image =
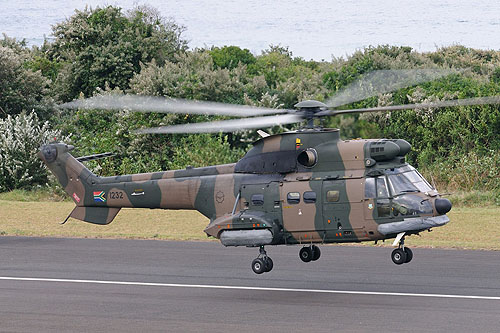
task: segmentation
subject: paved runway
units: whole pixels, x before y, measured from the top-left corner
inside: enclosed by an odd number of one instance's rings
[[[284,332],[289,331],[334,332],[450,332],[498,332],[500,325],[500,256],[499,252],[415,249],[412,263],[398,267],[390,261],[390,248],[323,246],[321,260],[305,264],[298,257],[299,247],[268,247],[268,254],[274,259],[274,271],[258,276],[251,271],[250,262],[258,253],[258,249],[226,248],[215,242],[192,242],[0,237],[0,331],[33,332],[47,331],[194,332]],[[16,278],[31,278],[35,280],[24,280]]]

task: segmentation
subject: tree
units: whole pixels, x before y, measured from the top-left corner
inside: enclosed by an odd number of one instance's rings
[[[213,47],[209,52],[212,57],[215,66],[221,68],[232,69],[236,68],[239,64],[250,65],[255,63],[256,59],[248,49],[242,49],[236,46],[225,46],[221,48],[217,47]]]
[[[21,44],[6,43],[7,37],[4,37],[4,41],[0,43],[0,118],[4,118],[8,115],[15,115],[24,110],[30,110],[34,109],[40,114],[44,114],[49,80],[43,77],[40,71],[34,71],[23,66],[29,57],[29,51]]]
[[[64,101],[72,100],[81,93],[86,96],[91,96],[98,87],[103,89],[107,87],[127,90],[130,78],[136,73],[140,71],[140,64],[154,60],[161,65],[166,61],[175,59],[173,55],[186,48],[186,41],[180,38],[184,28],[172,21],[162,18],[156,9],[148,7],[138,7],[125,15],[118,7],[109,6],[104,8],[88,9],[78,11],[70,18],[54,27],[53,32],[56,39],[49,52],[49,60],[57,60],[63,64],[56,81],[56,88],[59,98]]]

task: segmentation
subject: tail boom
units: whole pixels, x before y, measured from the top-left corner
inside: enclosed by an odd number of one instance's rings
[[[226,194],[227,198],[219,203],[215,198],[217,191],[213,190],[218,186],[233,188],[234,180],[234,164],[194,169],[177,170],[153,173],[108,177],[98,177],[89,170],[79,161],[69,153],[74,147],[63,143],[52,143],[41,147],[39,155],[58,180],[77,206],[71,213],[70,217],[97,224],[108,224],[113,220],[121,208],[181,209],[194,209],[211,218],[220,210],[231,211],[236,196],[231,192]]]

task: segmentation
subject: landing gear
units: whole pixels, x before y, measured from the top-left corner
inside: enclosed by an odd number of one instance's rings
[[[304,247],[300,249],[299,254],[300,259],[304,262],[309,262],[311,261],[313,256],[312,249],[311,247]]]
[[[273,268],[273,262],[271,258],[267,256],[267,254],[264,248],[264,246],[260,246],[260,250],[259,248],[260,253],[258,257],[252,261],[252,269],[256,274],[260,274],[271,271]]]
[[[321,255],[321,252],[319,247],[315,245],[312,245],[313,256],[312,261],[315,261],[319,259]]]
[[[404,264],[405,263],[409,263],[413,258],[413,254],[412,250],[404,245],[404,240],[405,238],[404,233],[398,235],[393,245],[395,245],[399,242],[398,248],[392,251],[391,258],[394,263],[398,265]]]
[[[309,247],[304,247],[300,249],[299,254],[300,259],[304,262],[306,262],[315,261],[319,259],[321,255],[321,253],[320,248],[315,245],[313,245]]]
[[[405,251],[400,248],[393,250],[391,257],[392,260],[395,264],[400,265],[406,262],[406,255]]]
[[[411,249],[407,247],[404,247],[404,251],[406,255],[406,258],[405,263],[409,263],[413,258],[413,253]]]
[[[257,258],[252,261],[252,270],[257,274],[261,274],[265,272],[266,270],[266,266],[263,259],[259,258]]]
[[[273,268],[273,261],[270,257],[266,257],[266,259],[264,260],[266,267],[266,272],[268,272],[272,270]]]

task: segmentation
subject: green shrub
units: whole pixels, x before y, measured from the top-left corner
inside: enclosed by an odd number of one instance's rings
[[[213,60],[214,66],[221,68],[232,69],[236,68],[239,64],[248,65],[254,64],[256,61],[256,59],[248,49],[242,49],[236,46],[225,46],[221,48],[217,47],[212,47],[209,52]]]
[[[0,118],[4,118],[8,115],[16,115],[23,111],[35,109],[40,114],[45,116],[45,108],[47,104],[48,90],[49,80],[43,77],[40,71],[34,71],[24,66],[28,58],[27,51],[18,45],[17,48],[13,48],[0,45]]]
[[[184,49],[186,45],[185,41],[180,38],[183,28],[174,22],[162,18],[157,11],[149,7],[139,7],[125,15],[118,7],[109,6],[104,8],[88,9],[77,11],[71,18],[54,26],[53,31],[56,38],[49,51],[49,61],[57,60],[63,64],[55,82],[55,87],[60,99],[66,101],[76,98],[81,93],[88,97],[92,95],[98,87],[104,89],[106,85],[112,88],[127,89],[131,77],[140,70],[140,64],[149,62],[153,60],[162,65],[165,61],[174,59],[174,54]]]
[[[9,191],[15,189],[27,189],[37,185],[44,185],[48,183],[47,172],[45,167],[37,155],[39,148],[42,144],[53,140],[60,135],[59,131],[50,129],[49,121],[41,122],[34,111],[29,114],[22,113],[14,117],[10,116],[4,119],[0,119],[0,192]]]
[[[174,152],[172,160],[169,164],[169,169],[181,169],[188,166],[199,167],[220,164],[235,163],[244,155],[245,151],[241,149],[235,149],[230,146],[227,135],[195,134],[197,135],[190,135],[181,139],[178,145],[174,148]]]
[[[497,191],[500,189],[500,152],[495,150],[491,150],[482,154],[472,151],[465,154],[450,156],[441,159],[430,165],[423,165],[421,169],[424,175],[437,180],[438,186],[449,191],[486,191],[490,190]]]

